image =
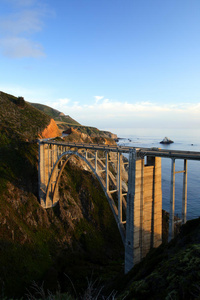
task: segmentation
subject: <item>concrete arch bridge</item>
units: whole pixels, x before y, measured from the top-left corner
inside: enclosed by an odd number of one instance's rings
[[[184,174],[185,179],[184,184],[185,191],[183,205],[183,222],[186,222],[187,180],[187,159],[200,159],[200,154],[189,152],[173,151],[163,150],[156,148],[151,149],[91,144],[71,143],[59,142],[52,140],[39,140],[39,164],[38,168],[39,176],[39,197],[42,208],[49,208],[55,206],[59,199],[59,181],[65,166],[72,156],[78,157],[85,162],[99,181],[106,196],[118,226],[119,230],[125,249],[125,274],[147,254],[150,248],[159,246],[162,241],[162,202],[161,169],[161,157],[168,157],[172,159],[172,165],[171,196],[170,229],[169,238],[172,239],[174,232],[174,191],[175,159],[179,158],[184,159],[185,163]],[[128,181],[125,185],[124,178],[125,170],[128,170]],[[128,155],[128,159],[124,159],[124,155]]]

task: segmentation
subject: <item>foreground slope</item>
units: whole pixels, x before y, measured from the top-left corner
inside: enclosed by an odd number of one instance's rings
[[[200,218],[198,219],[191,220],[181,227],[180,234],[168,244],[163,244],[158,248],[151,251],[144,260],[133,268],[126,276],[122,275],[112,288],[116,288],[118,291],[118,295],[117,299],[148,299],[152,300],[171,299],[181,300],[200,299]]]

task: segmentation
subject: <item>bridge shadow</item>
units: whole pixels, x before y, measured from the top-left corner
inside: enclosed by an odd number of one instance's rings
[[[0,146],[0,168],[1,188],[6,185],[7,182],[10,182],[20,189],[22,189],[27,192],[32,192],[36,196],[38,196],[38,179],[37,162],[38,147],[37,143],[21,142],[12,144]]]

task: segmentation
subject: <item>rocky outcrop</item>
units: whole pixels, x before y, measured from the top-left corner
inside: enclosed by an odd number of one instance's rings
[[[59,136],[61,136],[61,133],[56,124],[54,120],[52,118],[50,122],[50,123],[43,131],[40,136],[40,138],[53,138]]]
[[[100,131],[103,133],[109,138],[116,140],[118,139],[117,135],[108,131]]]

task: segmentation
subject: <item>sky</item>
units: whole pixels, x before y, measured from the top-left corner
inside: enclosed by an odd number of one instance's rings
[[[161,129],[166,130],[185,129],[193,131],[200,128],[200,0],[194,0],[42,0],[0,0],[0,90],[15,96],[23,96],[26,101],[44,104],[52,107],[70,116],[83,125],[93,126],[102,129],[119,129],[123,132],[128,128]]]

